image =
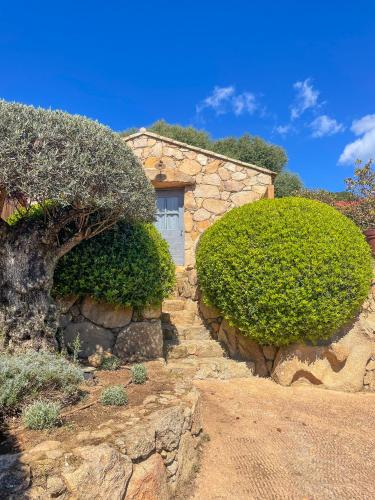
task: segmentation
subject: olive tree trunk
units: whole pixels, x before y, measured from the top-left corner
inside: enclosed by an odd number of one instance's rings
[[[53,282],[53,275],[58,259],[56,248],[43,243],[43,233],[33,228],[28,230],[25,226],[20,227],[18,231],[2,225],[0,229],[0,334],[2,346],[14,350],[21,348],[44,349],[54,349],[56,344],[55,334],[58,326],[58,312],[50,294]]]

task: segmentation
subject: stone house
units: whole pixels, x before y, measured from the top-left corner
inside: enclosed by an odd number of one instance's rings
[[[143,128],[138,132],[124,138],[126,142],[143,164],[147,175],[156,189],[157,201],[157,220],[156,225],[169,244],[172,256],[179,269],[193,269],[195,264],[195,248],[200,235],[218,218],[231,209],[262,198],[273,198],[275,172],[171,139],[150,132]]]

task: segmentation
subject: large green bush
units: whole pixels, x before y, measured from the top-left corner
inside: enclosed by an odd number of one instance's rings
[[[217,307],[230,322],[236,326],[246,335],[262,344],[284,345],[297,341],[326,339],[353,316],[367,295],[371,276],[371,260],[369,248],[360,230],[348,219],[332,207],[316,201],[298,198],[284,198],[272,200],[262,200],[230,211],[203,234],[197,250],[197,265],[199,281],[204,297],[208,303]]]
[[[88,295],[98,300],[114,304],[139,307],[159,303],[171,293],[174,284],[175,270],[167,245],[155,227],[150,224],[118,224],[115,228],[79,245],[61,259],[55,272],[54,285],[54,293],[59,296],[74,295],[83,296]]]

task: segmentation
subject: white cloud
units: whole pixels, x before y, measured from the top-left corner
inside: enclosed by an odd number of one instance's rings
[[[240,115],[244,112],[248,112],[249,114],[253,114],[258,107],[255,95],[249,92],[245,92],[234,96],[232,102],[235,115]]]
[[[290,133],[294,131],[294,127],[290,124],[286,124],[288,125],[281,125],[274,127],[274,131],[283,137],[285,137]]]
[[[258,105],[256,96],[250,92],[236,93],[235,86],[221,87],[215,86],[212,94],[205,98],[201,103],[196,106],[197,113],[201,113],[206,108],[214,110],[216,114],[225,114],[230,112],[235,114],[237,116],[241,115],[245,113],[252,114],[258,109]]]
[[[326,136],[330,136],[338,133],[344,131],[344,126],[333,118],[326,115],[320,115],[313,120],[309,125],[312,130],[312,137],[316,138],[320,138]]]
[[[204,99],[201,104],[197,106],[197,111],[200,112],[205,108],[211,108],[218,114],[225,113],[225,105],[235,92],[234,86],[223,87],[219,87],[215,86],[213,91],[211,95]]]
[[[297,91],[294,103],[291,106],[291,119],[293,120],[299,118],[306,110],[314,108],[318,106],[319,91],[315,89],[312,84],[310,79],[305,79],[307,80],[295,82],[292,87]]]
[[[339,164],[352,164],[358,159],[363,161],[367,161],[370,159],[375,159],[375,114],[367,115],[359,119],[352,122],[351,131],[357,136],[362,136],[353,142],[346,145],[338,161]]]

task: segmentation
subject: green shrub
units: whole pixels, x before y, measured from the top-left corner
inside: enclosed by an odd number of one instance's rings
[[[118,369],[120,367],[121,363],[120,359],[117,357],[112,355],[112,356],[103,359],[100,369],[110,371],[114,371]]]
[[[63,257],[58,264],[55,274],[54,294],[62,296],[73,295],[83,296],[88,295],[100,301],[104,301],[108,303],[137,307],[159,303],[170,294],[173,288],[175,277],[175,268],[169,252],[167,243],[163,239],[155,227],[150,224],[140,224],[130,225],[121,223],[114,228],[90,240],[85,241]]]
[[[35,430],[39,430],[51,428],[57,426],[60,422],[60,406],[56,403],[51,401],[47,401],[39,400],[41,401],[36,401],[25,407],[22,413],[22,419],[24,424],[27,428]]]
[[[136,364],[131,367],[132,378],[132,382],[135,384],[142,384],[146,382],[147,378],[147,371],[146,367],[142,364]]]
[[[212,226],[202,235],[197,251],[197,266],[199,281],[205,300],[218,308],[229,322],[239,328],[244,334],[262,344],[284,345],[299,341],[327,339],[356,313],[368,293],[371,274],[371,263],[370,250],[361,232],[353,223],[334,208],[316,201],[298,198],[283,198],[272,200],[263,200],[232,210]]]
[[[83,374],[81,369],[69,362],[61,356],[46,352],[40,352],[30,351],[25,353],[16,355],[4,354],[0,354],[0,413],[9,413],[17,411],[26,403],[34,400],[42,395],[46,395],[59,390],[64,395],[72,396],[73,392],[78,392],[78,386],[83,380]]]
[[[101,395],[100,400],[103,405],[114,406],[122,406],[127,404],[128,400],[128,396],[123,386],[119,385],[116,385],[107,387],[102,391]]]

